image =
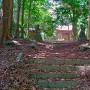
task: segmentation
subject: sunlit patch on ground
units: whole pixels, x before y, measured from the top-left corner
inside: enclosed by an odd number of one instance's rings
[[[12,40],[12,42],[13,42],[17,45],[22,45],[18,42],[20,41]]]

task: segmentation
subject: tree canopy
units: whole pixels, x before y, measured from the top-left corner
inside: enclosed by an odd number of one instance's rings
[[[73,28],[73,38],[76,39],[79,37],[77,35],[81,28],[79,27],[84,24],[85,30],[86,33],[88,29],[87,26],[88,24],[89,8],[88,0],[51,0],[53,1],[45,0],[4,0],[0,0],[0,11],[6,12],[5,16],[6,15],[9,19],[8,18],[8,23],[5,22],[8,27],[5,28],[5,30],[7,31],[3,32],[7,34],[4,34],[4,38],[3,40],[7,39],[11,37],[18,37],[23,38],[27,37],[27,30],[26,32],[25,28],[28,28],[29,31],[29,28],[35,28],[36,25],[40,25],[41,31],[42,32],[43,32],[47,35],[45,36],[50,36],[54,35],[55,29],[57,26],[62,25],[68,25],[72,24]],[[8,10],[6,11],[6,8],[3,8],[7,6],[5,5],[8,5]],[[3,17],[2,19],[2,23],[4,21]]]

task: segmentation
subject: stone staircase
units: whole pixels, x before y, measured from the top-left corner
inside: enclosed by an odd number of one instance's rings
[[[38,89],[31,89],[34,90],[88,90],[90,89],[86,89],[81,86],[86,84],[85,83],[83,80],[86,78],[81,74],[83,73],[80,73],[80,69],[79,66],[88,66],[90,65],[90,61],[86,60],[88,61],[82,60],[67,60],[60,59],[56,60],[32,60],[24,61],[25,66],[24,69],[30,70],[30,73],[26,76],[30,79],[33,79],[32,82],[31,82],[34,87]]]

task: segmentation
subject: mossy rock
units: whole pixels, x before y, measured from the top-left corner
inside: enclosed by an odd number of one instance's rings
[[[22,52],[18,54],[16,58],[17,63],[18,62],[22,59],[23,53],[24,52]]]
[[[88,49],[90,49],[90,45],[86,44],[81,44],[79,47],[80,51],[84,51]]]

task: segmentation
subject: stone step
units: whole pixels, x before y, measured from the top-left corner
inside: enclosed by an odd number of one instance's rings
[[[56,71],[60,72],[64,72],[62,71],[66,72],[77,71],[78,69],[78,67],[74,66],[55,66],[43,65],[45,66],[41,65],[36,66],[35,67],[33,66],[25,66],[24,69],[31,70],[35,69],[36,70],[39,72],[39,71],[50,72],[58,72]]]
[[[39,86],[45,88],[65,88],[63,89],[68,88],[75,88],[80,86],[79,83],[80,82],[72,81],[61,81],[55,82],[43,81],[39,81],[34,84],[37,86]]]
[[[29,61],[24,61],[25,64],[37,64],[50,65],[86,65],[84,64],[90,65],[90,61],[88,60],[84,61],[86,60],[27,60]]]
[[[68,79],[73,79],[80,78],[82,77],[78,74],[70,73],[36,73],[32,74],[29,74],[28,76],[29,78],[38,79],[42,79],[46,80],[44,79],[54,78],[55,79],[56,78],[61,79],[65,79],[63,80]]]
[[[39,67],[36,68],[40,70],[53,71],[60,71],[58,72],[63,71],[69,71],[67,72],[72,71],[77,71],[75,70],[79,69],[74,66],[50,66],[47,65]]]

